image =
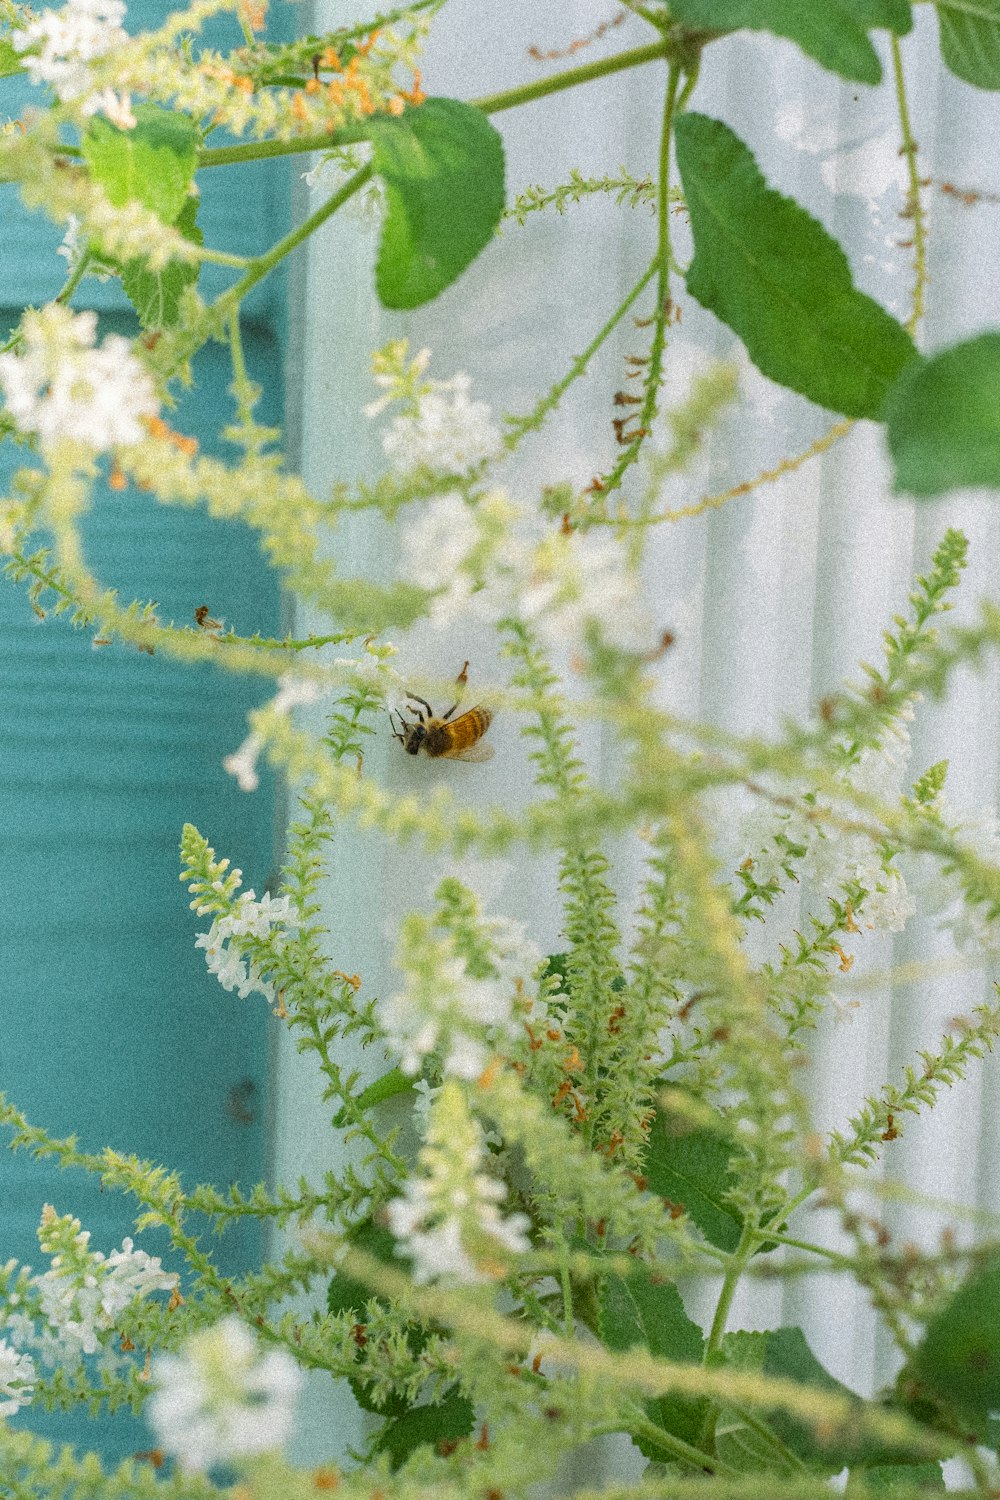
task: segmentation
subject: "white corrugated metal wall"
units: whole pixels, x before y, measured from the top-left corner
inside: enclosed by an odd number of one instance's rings
[[[880,429],[863,422],[827,454],[719,510],[657,530],[649,572],[658,614],[678,642],[661,667],[663,702],[737,732],[773,730],[787,713],[801,715],[864,658],[877,659],[883,630],[948,524],[967,530],[972,554],[958,614],[971,614],[978,597],[997,592],[1000,515],[995,498],[971,494],[919,507],[890,495]],[[401,333],[433,350],[432,374],[470,373],[474,393],[500,411],[523,412],[584,346],[647,266],[655,245],[652,215],[591,199],[560,217],[551,211],[510,227],[449,293],[415,315],[387,315],[371,289],[376,226],[355,212],[326,226],[309,248],[294,305],[290,382],[299,384],[298,440],[305,479],[320,493],[335,478],[377,472],[377,443],[359,409],[371,398],[368,350]],[[783,41],[745,33],[711,46],[692,106],[724,119],[752,146],[769,180],[804,203],[848,248],[858,284],[902,318],[909,312],[913,254],[895,243],[910,236],[891,71],[880,90],[842,83]],[[1000,207],[963,205],[941,183],[1000,191],[1000,96],[977,92],[945,73],[938,59],[933,6],[921,6],[903,56],[930,220],[929,312],[922,338],[929,349],[1000,322]],[[556,185],[576,166],[586,175],[654,171],[665,67],[652,64],[498,116],[506,147],[510,195],[531,183]],[[982,996],[990,975],[957,968],[932,982],[858,990],[860,1006],[818,1032],[809,1080],[819,1125],[832,1125]],[[508,0],[503,6],[452,0],[437,25],[424,72],[428,91],[470,99],[542,74],[525,49],[562,47],[614,14],[601,0]],[[337,843],[329,893],[329,922],[338,966],[362,973],[369,994],[391,985],[387,932],[401,912],[431,889],[441,863],[349,831]],[[890,1171],[920,1192],[1000,1210],[1000,1078],[993,1064],[891,1147]],[[817,1356],[858,1389],[875,1387],[892,1373],[892,1351],[876,1341],[872,1316],[843,1278],[827,1277],[756,1290],[733,1308],[734,1327],[802,1321]],[[748,397],[667,499],[678,506],[742,481],[804,448],[828,428],[832,417],[745,370]],[[514,494],[566,477],[585,484],[612,454],[611,401],[627,352],[643,353],[643,336],[627,323],[543,434],[525,444],[507,479]],[[994,805],[997,777],[997,674],[960,674],[946,706],[924,705],[914,730],[914,773],[948,755],[950,798],[965,811]],[[368,762],[371,773],[408,792],[443,774],[475,804],[517,804],[531,784],[515,725],[499,722],[491,733],[499,752],[490,766],[434,767],[392,755],[387,735]],[[315,1102],[307,1066],[288,1049],[278,1061],[277,1171],[292,1176],[325,1168],[324,1109]],[[559,929],[549,861],[516,859],[483,875],[501,909],[528,919],[541,943],[554,943]],[[480,681],[497,671],[495,646],[484,634],[415,631],[404,644],[404,660],[444,677],[468,657]],[[731,352],[731,336],[675,286],[684,314],[667,356],[668,400],[704,355]],[[949,955],[948,943],[928,924],[913,923],[899,940],[869,937],[851,976]],[[379,539],[360,522],[341,529],[331,544],[344,571],[390,569]],[[921,1206],[884,1210],[901,1239],[934,1240],[943,1221]],[[648,30],[632,17],[584,57],[646,42]],[[316,30],[355,19],[353,0],[326,0],[311,23]],[[326,1391],[318,1391],[311,1451],[330,1451]],[[596,730],[583,738],[595,771],[613,778]],[[632,849],[621,848],[623,891],[638,873]],[[346,1406],[336,1420],[340,1446],[351,1437]]]

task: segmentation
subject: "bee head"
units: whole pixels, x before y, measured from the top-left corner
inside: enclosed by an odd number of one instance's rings
[[[426,736],[426,727],[422,724],[406,724],[404,743],[404,749],[411,755],[417,755]]]

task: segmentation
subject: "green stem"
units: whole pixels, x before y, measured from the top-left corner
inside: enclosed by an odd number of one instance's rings
[[[668,42],[658,42],[616,54],[610,57],[554,74],[544,79],[469,101],[472,105],[489,115],[522,105],[572,87],[668,56],[671,50]],[[369,139],[363,127],[346,127],[336,131],[290,141],[270,141],[218,148],[204,148],[198,152],[197,168],[331,149],[335,146]]]
[[[567,1339],[573,1339],[575,1329],[573,1299],[573,1295],[568,1256],[568,1247],[564,1242],[562,1249],[562,1261],[560,1271],[561,1286],[563,1299],[564,1323],[564,1332]]]
[[[317,210],[267,252],[251,262],[243,277],[217,299],[212,310],[218,315],[228,316],[240,303],[249,291],[289,254],[308,238],[345,203],[370,181],[374,174],[373,165],[369,163],[357,172]]]
[[[707,1474],[735,1475],[736,1471],[720,1459],[713,1457],[663,1429],[643,1416],[637,1414],[626,1418],[628,1432],[635,1437],[640,1437],[665,1454]]]
[[[618,461],[602,482],[601,492],[602,498],[619,487],[626,470],[637,461],[645,437],[656,414],[664,351],[666,344],[666,327],[670,300],[669,283],[671,264],[669,209],[670,163],[672,132],[681,75],[680,65],[671,59],[662,118],[659,156],[657,217],[658,233],[656,264],[658,272],[658,294],[653,336],[643,403],[637,418],[638,427]],[[637,561],[643,545],[642,529],[640,529],[629,560],[633,566]]]
[[[745,1225],[737,1248],[734,1252],[724,1277],[712,1325],[706,1344],[703,1363],[707,1364],[718,1351],[725,1332],[733,1299],[744,1270],[761,1236],[755,1226]]]
[[[775,1231],[766,1231],[766,1243],[774,1242],[827,1258],[838,1263],[844,1263],[846,1258],[837,1252],[820,1245],[795,1238],[791,1236]]]
[[[807,1466],[772,1430],[767,1423],[743,1406],[728,1400],[726,1404],[728,1410],[732,1411],[740,1420],[747,1427],[763,1440],[782,1460],[787,1468],[799,1472],[807,1472]]]
[[[560,72],[543,79],[470,101],[487,115],[532,102],[556,92],[670,55],[671,47],[666,41],[662,41],[612,55],[613,56]]]
[[[914,271],[913,304],[906,326],[914,337],[924,316],[927,276],[927,260],[926,237],[923,209],[920,196],[920,184],[917,159],[917,145],[912,132],[898,37],[891,32],[890,39],[898,112],[903,143],[902,152],[906,159],[909,179],[908,208],[913,221]]]
[[[665,308],[669,298],[670,252],[669,187],[672,128],[680,80],[680,68],[676,62],[671,62],[662,120],[659,159],[658,198],[658,254],[660,305]]]
[[[575,358],[565,376],[551,387],[549,392],[541,398],[531,413],[522,417],[509,417],[505,420],[511,429],[505,437],[505,446],[510,451],[514,450],[526,433],[539,427],[549,412],[554,409],[569,386],[584,373],[590,361],[623,318],[657,271],[658,261],[654,260],[642,277],[580,355]]]
[[[90,250],[86,249],[81,255],[75,267],[71,271],[63,287],[54,300],[61,304],[67,304],[87,272],[92,258]]]

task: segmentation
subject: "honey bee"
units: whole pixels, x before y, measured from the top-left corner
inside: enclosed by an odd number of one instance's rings
[[[492,712],[484,705],[480,704],[452,718],[461,703],[462,692],[467,681],[468,661],[458,676],[459,696],[446,713],[438,716],[427,701],[412,693],[407,695],[409,703],[414,706],[415,719],[407,720],[402,714],[390,715],[394,735],[408,754],[415,756],[422,752],[430,758],[447,758],[481,762],[491,759],[495,748],[482,742],[492,720]],[[398,717],[398,730],[395,722]]]

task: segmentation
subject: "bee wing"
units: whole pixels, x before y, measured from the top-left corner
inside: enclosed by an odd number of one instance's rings
[[[481,740],[461,751],[448,751],[444,753],[445,757],[470,762],[482,762],[490,760],[496,751],[493,745]]]

